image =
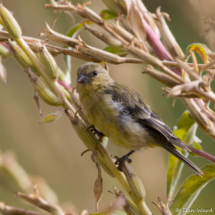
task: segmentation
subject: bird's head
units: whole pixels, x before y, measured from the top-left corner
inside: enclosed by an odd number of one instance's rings
[[[109,84],[114,81],[110,78],[110,77],[106,69],[101,66],[101,65],[94,63],[89,62],[89,63],[84,64],[81,66],[79,68],[77,72],[77,87],[78,91],[82,88],[87,89],[91,88],[95,88],[99,86],[105,86]]]

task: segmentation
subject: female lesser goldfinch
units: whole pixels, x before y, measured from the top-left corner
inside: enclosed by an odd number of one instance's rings
[[[133,152],[142,148],[159,146],[164,148],[191,168],[198,174],[201,175],[202,171],[194,164],[176,149],[174,145],[178,146],[184,150],[189,150],[183,142],[173,134],[169,127],[153,112],[147,104],[145,104],[139,94],[133,90],[122,84],[118,83],[112,79],[104,68],[98,64],[94,63],[87,63],[78,68],[77,74],[77,91],[79,94],[80,101],[83,111],[91,124],[96,128],[97,128],[115,144],[119,146],[127,148],[131,150],[128,154],[117,160],[118,168]]]

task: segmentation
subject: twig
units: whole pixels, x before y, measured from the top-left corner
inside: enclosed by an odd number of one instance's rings
[[[206,158],[206,159],[211,161],[215,163],[215,157],[201,150],[199,150],[191,146],[187,146],[191,151],[201,156],[202,157]]]
[[[160,197],[158,197],[158,203],[154,202],[152,202],[153,204],[157,206],[160,211],[162,215],[172,215],[172,214],[169,209],[169,205],[171,204],[173,200],[169,201],[168,201],[166,205],[162,202]]]
[[[57,205],[53,205],[44,200],[40,195],[38,190],[36,186],[34,186],[34,194],[27,195],[23,193],[17,193],[16,195],[20,198],[21,198],[30,203],[48,212],[53,215],[65,215],[64,211],[58,206]]]
[[[198,80],[190,83],[186,83],[181,85],[178,85],[172,88],[169,92],[167,96],[169,97],[171,96],[175,97],[176,95],[177,97],[179,96],[183,93],[188,93],[186,94],[192,93],[196,95],[201,98],[207,99],[215,103],[215,95],[212,91],[206,92],[201,89],[200,90],[200,86],[202,89],[204,85],[204,82],[200,80]]]
[[[0,210],[1,214],[6,215],[45,215],[45,214],[33,211],[27,210],[20,208],[18,208],[10,206],[5,205],[3,202],[0,202]]]

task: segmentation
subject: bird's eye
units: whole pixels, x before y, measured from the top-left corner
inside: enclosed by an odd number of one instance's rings
[[[97,71],[93,71],[93,75],[95,76],[99,73]]]

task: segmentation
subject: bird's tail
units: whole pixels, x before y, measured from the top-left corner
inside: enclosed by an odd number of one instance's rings
[[[188,166],[193,170],[200,176],[204,175],[203,174],[203,172],[193,163],[180,152],[171,144],[169,143],[167,144],[163,144],[162,146],[169,152],[176,157],[181,161]]]

